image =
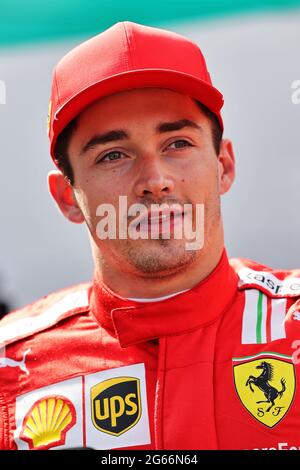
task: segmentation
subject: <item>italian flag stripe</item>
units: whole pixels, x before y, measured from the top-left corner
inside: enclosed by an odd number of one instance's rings
[[[272,304],[272,299],[269,297],[267,297],[267,310],[266,329],[266,341],[268,344],[271,340],[271,322]]]
[[[256,342],[258,343],[262,343],[262,319],[263,313],[262,308],[263,296],[261,292],[259,292],[258,297],[257,312],[256,331]]]
[[[284,320],[286,313],[286,299],[272,299],[259,290],[253,289],[245,290],[245,303],[243,315],[242,336],[242,344],[264,344],[281,338],[285,338]]]
[[[292,360],[292,356],[287,355],[278,353],[276,352],[265,351],[263,352],[258,354],[241,357],[233,357],[232,360],[234,362],[238,362],[251,359],[255,359],[259,357],[263,357],[265,356],[270,357],[268,356],[276,357],[284,359]]]

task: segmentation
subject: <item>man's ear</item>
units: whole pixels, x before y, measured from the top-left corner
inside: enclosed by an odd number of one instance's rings
[[[231,187],[234,181],[235,177],[235,160],[233,148],[232,143],[229,139],[222,139],[220,147],[220,151],[218,157],[218,166],[219,170],[218,174],[219,190],[219,194],[222,195],[226,193]]]
[[[69,220],[74,223],[83,223],[85,220],[76,200],[73,189],[69,182],[65,178],[61,172],[57,170],[49,171],[48,178],[48,189],[60,210],[65,217]]]

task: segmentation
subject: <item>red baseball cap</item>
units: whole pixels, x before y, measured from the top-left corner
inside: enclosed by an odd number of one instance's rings
[[[72,50],[61,59],[54,70],[48,120],[51,155],[53,159],[55,146],[58,136],[69,123],[85,108],[100,98],[125,90],[148,87],[166,88],[188,95],[202,103],[216,115],[223,130],[223,124],[220,112],[223,105],[223,96],[212,84],[205,60],[198,46],[188,39],[176,33],[131,22],[125,21],[115,24],[105,31],[81,44]]]

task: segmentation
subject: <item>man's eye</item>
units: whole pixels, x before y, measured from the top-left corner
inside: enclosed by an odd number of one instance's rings
[[[171,145],[175,145],[175,149],[180,149],[188,146],[192,146],[191,145],[188,141],[184,140],[178,140],[173,142],[167,147],[173,146]]]
[[[108,153],[97,162],[99,163],[105,161],[112,161],[119,160],[121,155],[125,155],[121,152],[117,151],[113,151]]]

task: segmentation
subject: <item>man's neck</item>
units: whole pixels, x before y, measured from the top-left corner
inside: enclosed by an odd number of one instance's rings
[[[102,259],[96,266],[95,273],[97,280],[101,281],[111,290],[122,297],[129,298],[153,298],[165,296],[182,291],[190,289],[206,278],[214,270],[221,258],[224,248],[222,243],[218,247],[205,253],[201,256],[197,257],[195,261],[185,269],[179,270],[165,275],[151,276],[140,275],[139,273],[127,272],[113,265],[109,265]]]

